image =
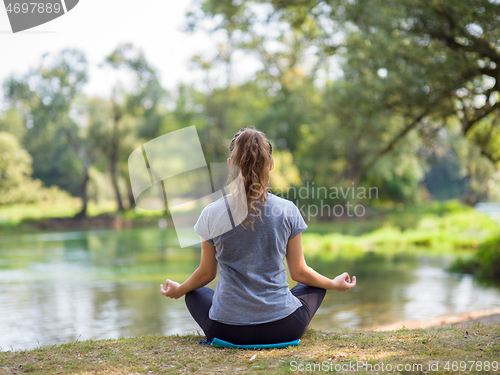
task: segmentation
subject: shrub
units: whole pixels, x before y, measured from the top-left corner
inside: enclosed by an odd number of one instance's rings
[[[449,270],[453,272],[468,273],[476,274],[479,278],[488,279],[495,279],[500,280],[500,238],[494,238],[482,243],[475,255],[469,258],[459,258],[454,261],[450,267]]]

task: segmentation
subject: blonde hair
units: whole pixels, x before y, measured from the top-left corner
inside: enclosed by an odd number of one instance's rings
[[[237,168],[230,168],[230,179],[233,180],[238,176],[236,174],[241,173],[248,211],[248,215],[241,225],[249,224],[253,231],[256,215],[260,218],[262,222],[261,209],[266,202],[266,197],[269,185],[269,175],[270,169],[273,163],[272,154],[272,145],[264,133],[254,129],[247,128],[243,128],[236,133],[230,143],[229,152],[230,164]],[[245,201],[243,191],[239,191],[236,183],[236,190],[232,192],[236,202]],[[236,198],[239,196],[243,197],[242,200]]]

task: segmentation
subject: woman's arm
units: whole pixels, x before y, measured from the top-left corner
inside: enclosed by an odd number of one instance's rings
[[[217,267],[218,263],[215,257],[215,246],[202,239],[202,252],[200,265],[186,281],[181,284],[167,279],[166,282],[165,289],[161,283],[160,290],[162,294],[168,297],[177,299],[191,291],[197,289],[206,285],[213,280],[214,280],[217,274]]]
[[[351,289],[356,285],[356,278],[354,275],[351,283],[349,274],[346,272],[338,276],[332,280],[320,274],[306,264],[303,253],[301,242],[301,233],[288,241],[286,258],[289,272],[292,279],[300,283],[311,286],[329,290],[344,291]]]

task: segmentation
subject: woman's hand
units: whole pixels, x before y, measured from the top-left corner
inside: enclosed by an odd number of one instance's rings
[[[345,271],[344,273],[338,276],[333,279],[334,288],[333,289],[337,291],[346,291],[356,286],[356,278],[354,275],[351,282],[349,274]]]
[[[177,299],[183,296],[183,293],[180,292],[180,284],[171,280],[167,279],[166,281],[165,288],[164,288],[163,284],[160,284],[160,292],[164,295],[171,298]]]
[[[177,299],[194,290],[203,287],[213,280],[214,280],[217,274],[217,269],[218,263],[215,255],[216,253],[215,246],[201,238],[202,244],[202,251],[200,265],[186,281],[181,285],[178,283],[167,279],[166,281],[165,288],[161,283],[160,288],[160,292],[167,297]]]

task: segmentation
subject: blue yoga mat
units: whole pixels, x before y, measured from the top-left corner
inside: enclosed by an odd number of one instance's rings
[[[264,344],[242,345],[236,345],[220,339],[214,338],[211,343],[211,346],[223,348],[228,348],[251,349],[262,349],[281,348],[285,348],[289,346],[299,346],[300,340],[298,339],[294,341],[282,343],[270,344]]]

